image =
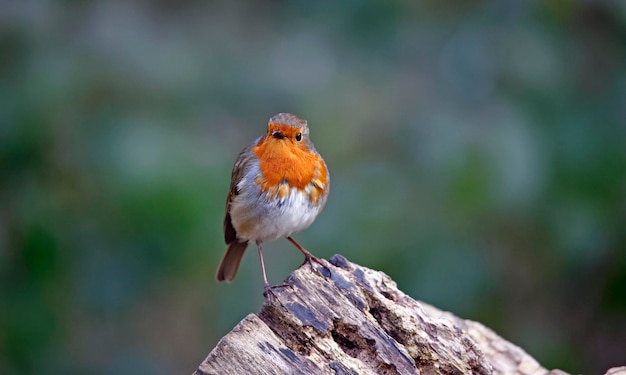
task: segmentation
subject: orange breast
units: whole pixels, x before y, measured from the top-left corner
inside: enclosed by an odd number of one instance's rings
[[[326,168],[320,156],[310,151],[304,145],[294,143],[287,139],[275,139],[268,136],[252,149],[259,159],[262,175],[255,181],[263,191],[268,192],[272,196],[281,198],[287,196],[291,187],[301,190],[309,190],[309,197],[315,204],[324,193],[328,181]]]

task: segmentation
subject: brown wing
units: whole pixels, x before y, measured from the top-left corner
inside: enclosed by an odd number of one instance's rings
[[[226,244],[230,244],[237,239],[237,234],[235,229],[232,224],[230,212],[230,206],[233,199],[239,193],[237,185],[243,177],[248,164],[252,161],[253,157],[252,147],[259,141],[258,140],[244,148],[238,156],[236,160],[232,171],[230,188],[227,197],[226,202],[224,222],[223,226],[225,239]]]
[[[218,267],[216,274],[216,278],[219,282],[224,281],[230,282],[234,279],[243,255],[248,245],[248,241],[238,241],[236,231],[232,224],[230,212],[230,206],[233,199],[239,192],[237,185],[242,179],[249,164],[253,159],[252,147],[259,141],[256,141],[245,148],[239,155],[234,165],[231,178],[230,188],[227,196],[224,221],[224,231],[225,241],[228,247]]]

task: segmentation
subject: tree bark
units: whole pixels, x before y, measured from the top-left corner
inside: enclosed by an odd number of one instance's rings
[[[500,337],[488,328],[477,322],[462,319],[422,302],[416,301],[397,289],[396,283],[386,274],[351,263],[342,256],[336,254],[329,261],[321,260],[325,267],[315,263],[305,264],[290,275],[282,286],[274,288],[258,315],[250,314],[220,340],[194,374],[383,374],[567,374],[559,370],[547,370],[520,348]],[[626,375],[626,368],[613,368],[606,375]]]

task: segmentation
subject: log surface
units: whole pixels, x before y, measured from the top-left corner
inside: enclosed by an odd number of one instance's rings
[[[324,267],[316,263],[303,265],[285,280],[285,286],[273,289],[276,298],[267,298],[259,314],[250,314],[219,342],[200,365],[194,374],[331,374],[335,375],[378,374],[567,374],[559,370],[547,370],[517,346],[505,340],[480,323],[463,319],[411,298],[399,290],[395,282],[386,274],[351,263],[342,256],[336,255],[328,261],[322,260]],[[610,369],[607,374],[626,375],[626,368]]]

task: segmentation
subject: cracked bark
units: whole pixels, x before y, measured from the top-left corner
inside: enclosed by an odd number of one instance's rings
[[[351,263],[339,255],[334,255],[325,267],[304,265],[290,275],[284,283],[289,286],[273,289],[278,299],[267,299],[259,315],[250,314],[220,340],[194,374],[339,374],[343,375],[370,374],[558,374],[567,374],[559,370],[547,370],[517,346],[503,339],[480,323],[462,319],[405,295],[386,274]],[[626,375],[626,367],[610,369],[606,374]]]

